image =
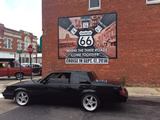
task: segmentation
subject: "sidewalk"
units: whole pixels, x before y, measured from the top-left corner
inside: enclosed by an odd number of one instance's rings
[[[127,87],[128,93],[129,93],[129,97],[160,97],[160,88],[156,88],[144,87]]]

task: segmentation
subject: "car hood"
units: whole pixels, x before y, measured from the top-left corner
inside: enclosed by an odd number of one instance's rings
[[[35,80],[33,81],[29,80],[31,81],[23,81],[16,83],[10,86],[24,86],[29,85],[33,85],[37,82]]]

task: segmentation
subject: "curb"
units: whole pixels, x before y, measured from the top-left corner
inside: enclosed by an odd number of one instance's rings
[[[132,93],[131,95],[130,92],[128,97],[160,97],[160,95],[156,95],[148,94],[136,94]]]
[[[127,87],[126,89],[128,90],[129,96],[130,97],[160,97],[160,88],[156,88],[144,87]]]

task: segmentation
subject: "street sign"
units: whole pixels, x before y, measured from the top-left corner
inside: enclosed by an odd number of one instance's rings
[[[32,54],[33,52],[33,48],[31,44],[30,46],[29,44],[28,49],[29,54]]]
[[[17,50],[17,53],[22,53],[22,50]]]

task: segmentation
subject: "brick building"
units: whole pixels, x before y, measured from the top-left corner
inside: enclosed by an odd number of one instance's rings
[[[31,33],[21,30],[20,31],[16,31],[12,29],[7,28],[2,24],[0,24],[0,61],[6,61],[10,62],[14,60],[19,60],[19,53],[17,53],[17,50],[22,50],[21,57],[21,62],[24,63],[29,63],[30,61],[30,56],[27,49],[28,47],[28,45],[32,44],[34,50],[32,56],[37,54],[37,40],[38,40],[36,36]]]
[[[122,79],[125,74],[125,76],[127,85],[144,86],[160,86],[160,11],[160,0],[89,0],[42,0],[43,36],[43,59],[43,77],[49,73],[53,71],[60,70],[92,70],[97,73],[98,78],[121,84],[122,84]],[[63,47],[63,53],[70,51],[66,57],[62,58],[60,57],[61,51]],[[66,46],[69,44],[67,41],[71,42],[72,41],[71,46]],[[87,50],[88,59],[84,54]],[[99,52],[94,53],[98,48]],[[103,59],[99,59],[101,55]],[[78,44],[77,48],[74,46]],[[88,58],[93,57],[90,60]],[[109,62],[105,62],[109,59]],[[72,38],[72,40],[67,39]],[[70,62],[68,65],[68,60]]]

